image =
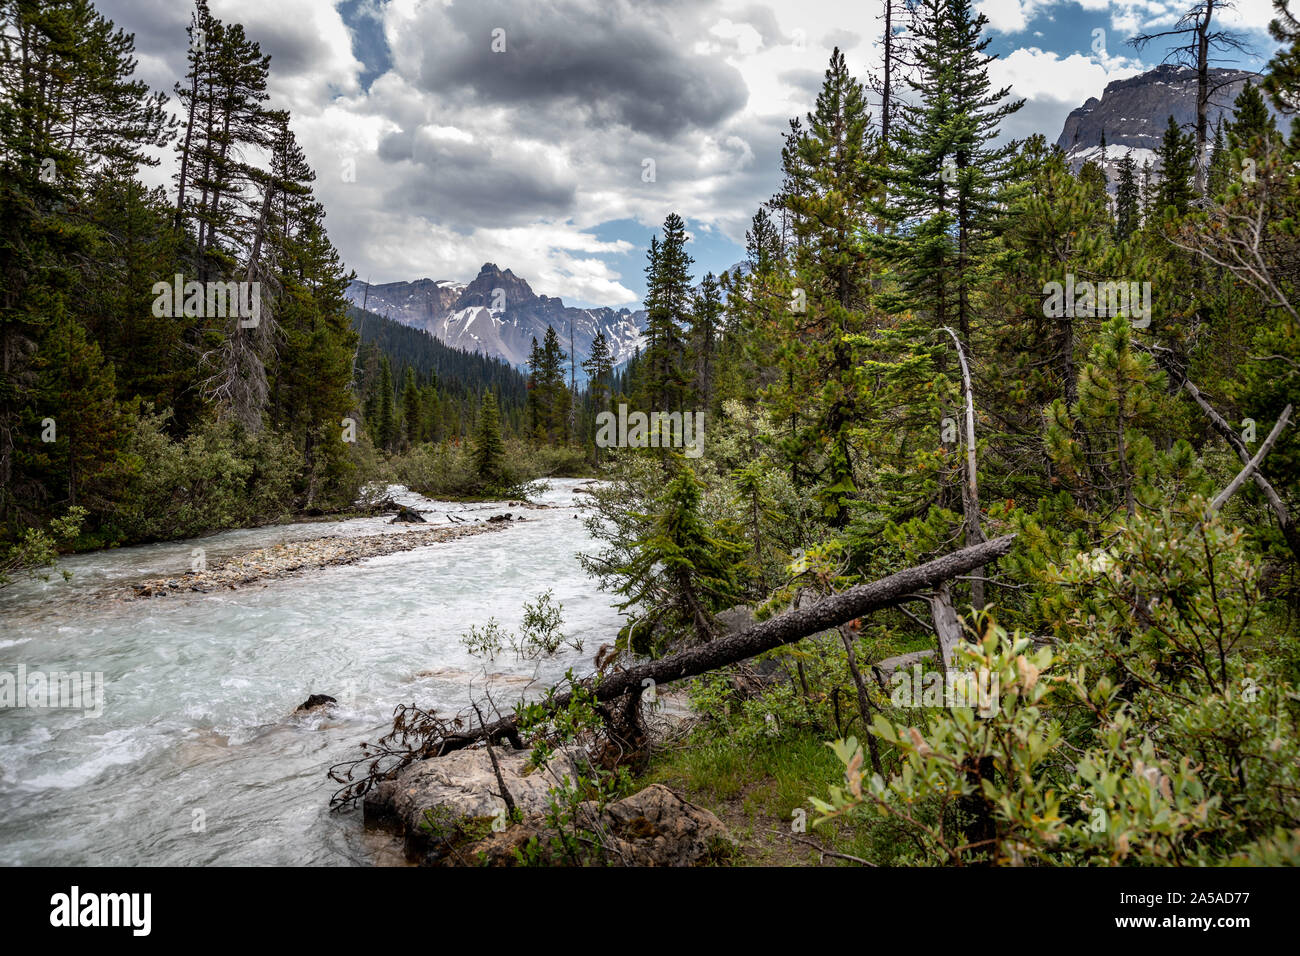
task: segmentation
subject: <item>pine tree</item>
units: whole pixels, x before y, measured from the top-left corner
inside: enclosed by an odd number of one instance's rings
[[[1135,515],[1139,501],[1151,508],[1159,494],[1150,479],[1156,456],[1154,445],[1144,428],[1153,424],[1156,401],[1165,381],[1150,355],[1133,349],[1130,317],[1118,316],[1109,320],[1079,377],[1077,402],[1069,409],[1059,399],[1048,411],[1047,447],[1061,480],[1094,510],[1112,513],[1121,506],[1130,519]],[[1076,435],[1090,436],[1081,441]]]
[[[781,446],[797,483],[811,476],[825,516],[838,525],[847,520],[847,503],[856,493],[851,433],[859,417],[855,351],[848,336],[868,329],[873,321],[868,315],[873,263],[865,247],[860,225],[879,188],[869,161],[874,154],[873,129],[862,85],[850,74],[842,53],[834,50],[813,112],[806,115],[806,128],[792,126],[783,155],[787,157],[787,179],[801,183],[779,200],[789,207],[792,233],[792,274],[757,273],[757,310],[767,314],[763,336],[773,343],[780,374],[766,392],[777,419],[790,424]]]
[[[483,490],[491,491],[504,490],[506,484],[504,443],[502,439],[498,406],[495,395],[488,390],[484,395],[478,418],[473,451],[473,462],[476,475]]]
[[[1004,318],[991,324],[990,354],[1015,357],[999,362],[1000,370],[991,400],[1006,418],[1030,435],[1038,432],[1040,407],[1058,396],[1071,405],[1076,399],[1077,363],[1088,322],[1067,309],[1050,316],[1045,306],[1048,283],[1065,283],[1068,275],[1085,276],[1105,274],[1109,230],[1099,228],[1106,211],[1099,197],[1071,172],[1063,152],[1048,149],[1041,135],[1025,143],[1023,179],[1027,187],[1011,206],[1003,240],[1010,255],[1003,265],[994,297]]]
[[[614,364],[607,340],[601,328],[594,339],[587,359],[583,361],[582,367],[588,378],[588,389],[597,408],[603,409],[608,402],[611,386],[609,379]]]
[[[721,398],[735,397],[755,401],[761,389],[772,385],[777,371],[775,355],[777,324],[772,317],[790,305],[782,275],[786,266],[786,255],[780,232],[766,209],[760,208],[751,219],[751,227],[746,233],[746,268],[723,274],[721,286],[725,293],[724,315],[715,390]],[[780,209],[782,217],[788,219],[792,216],[786,209]]]
[[[647,405],[660,410],[682,410],[691,376],[686,364],[685,329],[691,321],[691,267],[693,260],[686,250],[687,239],[684,220],[673,212],[664,221],[662,241],[652,240],[647,259],[647,333],[649,340],[645,357],[644,383]]]
[[[414,369],[408,366],[405,371],[402,401],[404,430],[406,443],[411,446],[417,445],[422,439],[420,407],[420,395],[416,380]]]
[[[379,447],[391,452],[396,435],[394,400],[394,387],[391,366],[388,356],[383,355],[380,362],[378,413],[376,424],[376,442]]]
[[[1274,0],[1274,9],[1277,15],[1269,24],[1269,32],[1273,39],[1282,45],[1267,65],[1264,87],[1279,110],[1285,113],[1295,113],[1300,111],[1300,21],[1290,10],[1288,0]]]
[[[1141,212],[1139,186],[1136,175],[1136,164],[1129,150],[1120,161],[1119,166],[1115,198],[1115,238],[1120,241],[1126,240],[1135,233],[1140,226]]]
[[[1097,161],[1087,160],[1081,166],[1078,173],[1078,178],[1092,200],[1096,202],[1103,211],[1108,211],[1110,203],[1109,192],[1109,179],[1104,169]],[[1113,222],[1107,222],[1107,227],[1113,229]]]
[[[716,357],[722,317],[722,304],[719,283],[713,273],[709,272],[703,277],[691,311],[691,348],[695,356],[694,391],[696,402],[705,410],[711,409],[714,396]]]
[[[784,258],[781,239],[776,227],[765,209],[761,207],[752,218],[750,229],[746,231],[746,254],[751,272],[766,274],[776,269]]]
[[[707,642],[720,631],[712,615],[738,601],[743,593],[739,577],[740,556],[744,550],[737,527],[726,523],[709,524],[699,510],[703,486],[688,465],[682,464],[653,507],[644,535],[632,544],[630,561],[615,572],[616,590],[627,599],[618,606],[622,609],[635,608],[635,616],[628,629],[633,649],[642,653],[664,650],[661,638],[659,646],[648,646],[645,637],[665,624],[669,631],[691,635],[698,641]]]
[[[1181,216],[1187,213],[1195,196],[1192,180],[1195,174],[1195,146],[1191,137],[1182,132],[1171,114],[1168,120],[1161,146],[1157,153],[1161,177],[1156,198],[1158,213],[1162,216],[1171,214]]]

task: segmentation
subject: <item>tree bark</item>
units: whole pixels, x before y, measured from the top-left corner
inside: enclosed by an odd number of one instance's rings
[[[1195,186],[1198,196],[1204,197],[1206,193],[1206,148],[1208,125],[1208,63],[1209,31],[1214,9],[1214,0],[1205,0],[1204,15],[1197,25],[1196,35],[1197,79],[1197,110],[1196,131],[1197,161],[1195,179]]]
[[[947,674],[952,668],[955,649],[962,639],[960,622],[952,602],[949,586],[946,581],[939,585],[934,596],[929,601],[931,608],[934,627],[937,636],[943,671]]]
[[[973,390],[964,348],[962,342],[951,328],[943,327],[952,338],[957,350],[962,376],[965,407],[965,441],[966,449],[965,478],[962,495],[966,543],[968,547],[976,545],[985,540],[980,524],[980,509],[978,487],[977,456],[974,423]],[[977,610],[982,610],[985,604],[985,593],[984,582],[977,568],[971,589],[972,603]]]

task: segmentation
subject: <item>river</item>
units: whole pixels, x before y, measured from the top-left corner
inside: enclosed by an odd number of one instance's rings
[[[571,667],[585,674],[600,643],[611,640],[622,620],[609,595],[594,588],[574,556],[592,544],[578,515],[577,479],[555,479],[537,501],[551,508],[521,511],[508,505],[434,502],[403,491],[398,500],[421,509],[434,525],[511,511],[528,517],[506,529],[226,591],[122,601],[119,589],[135,580],[184,573],[200,546],[210,566],[226,556],[277,542],[336,534],[404,533],[409,527],[372,518],[233,531],[198,539],[96,552],[65,559],[72,581],[22,581],[0,592],[0,670],[103,672],[105,709],[97,718],[75,710],[0,707],[0,865],[383,865],[403,862],[395,840],[363,829],[359,813],[329,814],[326,769],[387,729],[394,706],[411,701],[449,711],[462,711],[490,673],[494,698],[516,698],[532,677],[549,684]],[[565,633],[585,638],[582,653],[566,648],[541,664],[516,660],[509,649],[487,665],[469,656],[458,640],[469,625],[494,617],[508,628],[518,627],[522,604],[549,587],[563,606]],[[329,715],[296,716],[293,709],[313,693],[329,694],[341,702]]]

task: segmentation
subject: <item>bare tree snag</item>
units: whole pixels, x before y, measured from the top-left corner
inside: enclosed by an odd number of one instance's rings
[[[1289,423],[1292,406],[1288,404],[1271,431],[1253,458],[1248,461],[1245,466],[1223,491],[1219,493],[1211,503],[1211,509],[1217,512],[1252,474],[1257,474],[1259,465],[1275,443],[1284,427]]]
[[[1276,490],[1257,467],[1250,476],[1265,498],[1276,518],[1284,538],[1297,561],[1300,562],[1300,529]],[[1243,440],[1231,426],[1204,398],[1197,387],[1189,380],[1183,379],[1183,387],[1208,417],[1214,430],[1222,436],[1234,450],[1244,465],[1249,464],[1251,456]]]
[[[958,335],[946,325],[944,329],[952,338],[958,354],[962,375],[965,406],[965,444],[966,448],[965,479],[963,486],[963,508],[967,547],[977,545],[985,540],[980,524],[980,509],[978,489],[977,456],[975,438],[973,395],[970,373],[964,349]],[[977,610],[985,607],[985,590],[982,576],[977,568],[971,583],[972,603]]]
[[[928,598],[931,608],[934,626],[938,638],[939,652],[945,674],[949,673],[953,665],[955,649],[962,639],[962,633],[959,619],[952,602],[949,585],[946,581],[939,585],[933,596]]]

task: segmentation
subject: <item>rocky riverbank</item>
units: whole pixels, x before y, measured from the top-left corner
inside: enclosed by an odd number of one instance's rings
[[[509,526],[511,520],[490,520],[478,523],[353,537],[327,537],[283,543],[242,554],[207,569],[191,571],[175,577],[149,579],[132,585],[121,595],[127,599],[157,597],[179,592],[206,592],[239,588],[263,581],[334,566],[351,564],[365,559],[500,530]]]
[[[567,865],[578,861],[560,850],[566,836],[581,845],[586,862],[607,865],[662,866],[703,866],[726,856],[733,842],[728,830],[715,815],[665,786],[654,784],[606,806],[565,796],[577,780],[593,772],[581,750],[558,751],[544,767],[531,767],[529,751],[504,748],[491,755],[484,749],[467,749],[416,762],[376,786],[363,800],[364,825],[403,836],[407,860],[424,865],[517,865],[530,851],[536,864]],[[503,787],[521,819],[509,822]]]

